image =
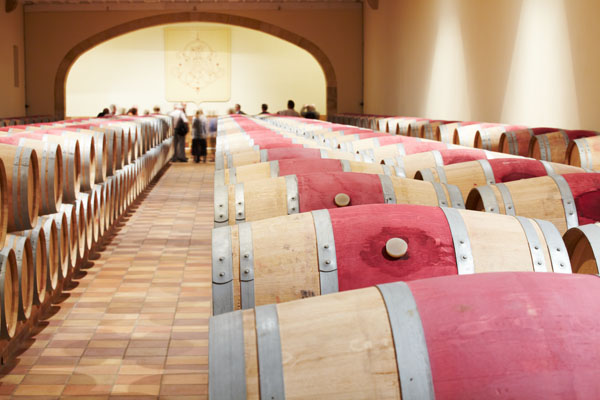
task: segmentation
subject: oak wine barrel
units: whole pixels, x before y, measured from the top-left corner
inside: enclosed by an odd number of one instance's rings
[[[600,173],[574,173],[562,175],[552,175],[484,186],[480,186],[472,189],[467,197],[466,204],[467,209],[544,219],[553,222],[563,235],[569,228],[600,221]]]
[[[478,186],[509,182],[517,180],[550,175],[573,173],[584,173],[582,169],[562,164],[531,159],[501,158],[489,160],[485,159],[419,170],[415,175],[415,179],[456,185],[460,190],[465,199],[472,188]]]
[[[514,132],[514,131],[527,129],[526,126],[494,124],[490,126],[481,126],[475,134],[473,147],[488,150],[502,152],[501,138],[505,132]],[[527,154],[523,155],[527,157]]]
[[[212,232],[212,246],[213,310],[215,314],[258,305],[285,301],[401,280],[411,280],[446,275],[501,271],[571,272],[568,256],[559,232],[550,222],[510,216],[441,207],[433,207],[414,205],[363,205],[351,207],[316,211],[216,228]]]
[[[501,152],[525,157],[529,157],[529,145],[532,138],[536,135],[560,131],[556,128],[544,127],[538,127],[536,128],[531,128],[519,129],[505,132],[500,135],[498,147]]]
[[[10,339],[15,335],[18,324],[19,302],[19,285],[17,263],[15,253],[13,249],[9,247],[5,247],[0,250],[0,305],[2,312],[0,315],[0,338],[5,339]]]
[[[18,304],[18,320],[25,321],[31,317],[33,306],[33,302],[35,290],[35,275],[31,243],[29,238],[12,235],[7,235],[5,248],[10,248],[14,250],[17,264],[18,292],[19,299]]]
[[[597,399],[600,388],[597,372],[600,349],[589,334],[600,329],[599,278],[586,275],[565,275],[510,272],[443,277],[407,282],[395,282],[353,291],[230,313],[210,318],[209,327],[209,398],[214,400],[253,399],[489,399],[502,398],[527,399]]]
[[[69,262],[68,266],[67,275],[62,274],[64,279],[77,265],[78,256],[80,252],[80,246],[79,239],[81,230],[78,222],[76,208],[74,204],[63,204],[61,207],[61,211],[66,217],[67,224],[60,227],[62,229],[66,228],[69,236],[68,245],[68,258]],[[57,224],[60,222],[57,219]]]
[[[16,233],[13,235],[20,237],[25,237],[30,240],[33,271],[32,280],[33,278],[33,304],[38,305],[42,304],[46,298],[47,284],[48,279],[47,240],[42,226],[38,224],[33,229]]]
[[[0,144],[0,159],[3,160],[6,179],[7,219],[7,231],[12,232],[30,229],[36,224],[39,212],[41,190],[40,185],[40,176],[37,153],[33,149],[25,147]],[[0,175],[0,182],[2,178]]]
[[[596,136],[592,137],[581,138],[571,141],[567,150],[567,158],[566,162],[571,165],[590,170],[600,171],[600,136]]]
[[[584,130],[563,130],[554,132],[532,136],[529,146],[529,156],[536,159],[564,163],[567,157],[567,149],[571,141],[584,137],[592,137],[598,135],[600,132]]]
[[[573,268],[573,272],[596,275],[600,274],[600,223],[583,225],[569,229],[563,237],[571,262]]]
[[[59,272],[63,261],[61,258],[61,240],[55,219],[51,216],[49,217],[41,217],[38,221],[36,228],[42,228],[46,241],[46,259],[47,281],[46,286],[51,293],[57,288],[59,280]],[[66,238],[65,240],[64,246],[66,246]],[[62,250],[66,252],[66,247]]]

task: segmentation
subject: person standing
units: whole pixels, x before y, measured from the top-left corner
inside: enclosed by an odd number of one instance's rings
[[[208,122],[201,109],[198,109],[196,113],[192,123],[192,132],[193,136],[192,143],[192,154],[194,157],[194,162],[199,163],[201,159],[206,164],[207,150],[207,128]]]
[[[289,100],[287,104],[287,108],[286,110],[282,110],[277,112],[278,115],[287,116],[300,117],[300,114],[293,108],[295,108],[295,104],[293,100]]]
[[[234,113],[237,114],[242,115],[246,115],[246,113],[241,110],[241,108],[240,104],[235,104]]]
[[[180,161],[181,162],[187,162],[188,160],[185,154],[185,137],[189,130],[188,118],[185,112],[185,104],[178,104],[170,114],[173,119],[174,133],[174,154],[171,161],[174,162]]]

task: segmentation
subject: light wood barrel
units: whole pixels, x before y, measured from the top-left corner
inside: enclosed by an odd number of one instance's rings
[[[389,175],[396,176],[395,169],[386,165],[353,161],[332,159],[290,159],[288,160],[278,160],[267,162],[247,165],[239,167],[215,171],[214,185],[217,186],[240,183],[249,181],[300,173],[335,172],[354,172]]]
[[[81,155],[79,141],[68,138],[64,138],[60,136],[48,135],[43,135],[42,140],[49,143],[59,144],[63,152],[63,201],[68,202],[73,202],[80,190],[82,179]]]
[[[97,225],[99,217],[98,210],[98,206],[96,198],[93,194],[87,193],[80,193],[78,200],[82,203],[85,218],[86,228],[86,247],[89,252],[96,242],[98,236],[97,229]]]
[[[37,228],[41,228],[44,234],[46,241],[46,273],[47,277],[46,286],[49,291],[54,291],[57,287],[59,279],[59,272],[62,261],[60,251],[60,240],[56,223],[52,217],[40,218],[36,227]]]
[[[92,192],[95,198],[95,202],[97,203],[97,219],[95,225],[95,241],[98,243],[104,234],[106,227],[106,215],[105,192],[105,185],[101,184],[97,184]]]
[[[590,137],[598,135],[598,132],[581,130],[573,130],[569,131],[565,130],[538,135],[532,137],[529,146],[529,156],[533,158],[543,160],[564,163],[567,157],[567,149],[571,141],[577,139],[584,137]]]
[[[15,233],[15,236],[27,237],[30,241],[32,254],[33,276],[33,285],[34,289],[33,296],[33,305],[40,305],[45,301],[47,293],[48,269],[47,249],[48,247],[46,236],[42,226],[38,223],[34,229]]]
[[[54,135],[60,135],[66,138],[80,142],[79,143],[80,154],[81,160],[81,190],[86,191],[90,190],[95,183],[96,167],[96,154],[95,141],[93,136],[80,134],[78,133],[61,131],[55,130],[57,131],[48,131],[49,135],[47,137]]]
[[[106,136],[104,132],[82,129],[76,129],[75,132],[71,132],[71,130],[67,129],[68,133],[63,133],[63,135],[69,137],[84,136],[93,138],[94,144],[94,155],[95,159],[94,161],[95,167],[94,180],[93,184],[102,183],[106,178],[107,174],[108,156],[108,152]]]
[[[30,229],[37,223],[38,218],[41,192],[40,183],[40,176],[37,153],[32,149],[25,147],[0,144],[0,159],[3,160],[6,179],[7,213],[7,231],[12,232]]]
[[[524,159],[508,158],[506,159],[494,159],[490,160],[484,159],[420,170],[415,175],[415,179],[456,185],[460,190],[463,197],[467,198],[469,193],[474,187],[500,183],[512,182],[517,180],[556,174],[579,173],[585,172],[583,169],[556,163],[531,159]]]
[[[524,216],[530,218],[537,218],[552,221],[563,235],[570,228],[585,224],[593,223],[600,220],[600,173],[576,173],[578,174],[553,175],[485,186],[476,187],[469,193],[466,203],[467,209],[497,213]]]
[[[112,176],[115,173],[118,154],[122,154],[119,148],[123,147],[123,135],[117,135],[115,127],[90,125],[87,128],[95,132],[103,133],[106,142],[105,146],[106,152],[106,172],[104,179],[108,176]]]
[[[449,123],[438,125],[435,129],[435,134],[433,138],[428,138],[430,139],[445,143],[452,144],[454,139],[454,135],[456,128],[461,127],[465,127],[473,125],[479,126],[479,122],[467,122],[463,121],[461,122],[457,122]]]
[[[25,321],[31,317],[35,292],[35,275],[32,250],[30,239],[26,237],[22,237],[14,235],[7,235],[6,242],[6,247],[10,248],[14,250],[17,264],[19,290],[18,313],[18,320]]]
[[[354,153],[359,153],[362,151],[399,143],[413,143],[422,141],[423,139],[404,136],[395,136],[387,135],[385,136],[370,137],[353,141],[341,142],[336,147],[343,151]]]
[[[36,140],[24,138],[17,139],[18,145],[35,149],[38,159],[38,163],[40,167],[40,173],[41,191],[39,213],[41,215],[52,214],[58,212],[62,203],[63,195],[63,164],[62,149],[59,144],[43,142]]]
[[[567,163],[576,166],[589,170],[600,171],[600,136],[582,138],[571,141],[567,150]]]
[[[75,247],[71,241],[69,222],[66,212],[60,211],[60,212],[52,215],[41,217],[45,224],[46,223],[45,219],[51,219],[55,222],[57,233],[57,240],[58,258],[59,262],[58,267],[58,280],[61,281],[67,277],[71,264],[70,255],[70,249]]]
[[[452,123],[456,123],[459,121],[437,120],[433,120],[428,123],[420,127],[420,128],[418,137],[427,139],[431,140],[435,140],[439,141],[438,130],[437,128],[443,125]]]
[[[279,216],[322,209],[369,204],[412,204],[464,208],[464,201],[456,186],[381,175],[347,172],[329,173],[298,174],[252,181],[246,184],[242,183],[214,188],[214,214],[215,226],[231,225]]]
[[[0,252],[0,305],[2,312],[0,315],[0,337],[3,339],[10,339],[15,335],[18,323],[19,301],[19,289],[18,270],[16,258],[14,250],[9,247],[4,247]]]
[[[600,271],[600,223],[595,223],[572,228],[567,231],[563,237],[565,244],[567,248],[574,272],[586,274],[598,275]]]
[[[78,239],[79,247],[79,258],[77,262],[86,261],[92,244],[92,231],[91,222],[88,216],[87,210],[89,210],[89,197],[84,201],[80,196],[74,204],[76,210],[77,220],[79,227],[79,235]]]
[[[598,278],[585,275],[561,275],[512,272],[463,276],[450,276],[410,282],[396,282],[344,293],[281,304],[264,306],[211,318],[209,325],[209,398],[222,400],[239,399],[486,399],[499,398],[499,390],[519,399],[595,399],[600,388],[595,372],[599,352],[587,329],[599,329],[597,293],[600,285]]]
[[[79,237],[84,234],[78,221],[76,207],[72,204],[63,204],[60,209],[66,217],[67,221],[66,227],[68,231],[69,239],[69,258],[69,268],[66,274],[68,274],[76,267],[80,251],[80,246]],[[66,275],[62,276],[66,278]]]
[[[550,222],[509,216],[455,209],[412,205],[363,205],[352,207],[324,210],[256,221],[238,225],[215,228],[212,233],[213,287],[213,310],[215,314],[257,305],[288,301],[301,298],[401,280],[411,280],[443,275],[504,271],[571,272],[569,260],[558,230]],[[388,251],[388,242],[405,242],[404,255]],[[507,251],[507,240],[511,242]]]

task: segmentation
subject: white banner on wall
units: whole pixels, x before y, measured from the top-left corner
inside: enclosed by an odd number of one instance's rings
[[[165,48],[165,80],[166,100],[174,102],[194,102],[198,104],[205,102],[222,102],[229,101],[231,96],[231,34],[229,29],[164,28]]]

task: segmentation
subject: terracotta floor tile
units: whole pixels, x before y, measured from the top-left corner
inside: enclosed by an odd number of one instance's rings
[[[12,394],[18,396],[59,396],[64,388],[64,385],[19,385]]]
[[[112,390],[112,385],[85,385],[78,384],[74,385],[69,385],[65,386],[63,393],[65,395],[73,395],[77,396],[86,395],[102,395],[104,394],[109,395]]]
[[[62,385],[66,384],[70,376],[71,375],[65,374],[27,374],[21,382],[21,385]]]
[[[112,394],[117,395],[125,395],[130,396],[147,395],[154,396],[159,395],[160,389],[161,391],[161,386],[157,384],[153,385],[142,385],[126,384],[121,385],[114,385],[112,389]]]
[[[114,374],[93,374],[93,375],[74,373],[76,374],[71,375],[68,384],[71,385],[112,385],[115,381],[118,375]]]

